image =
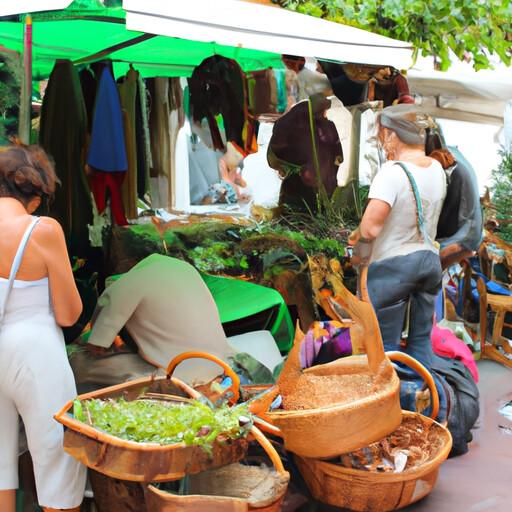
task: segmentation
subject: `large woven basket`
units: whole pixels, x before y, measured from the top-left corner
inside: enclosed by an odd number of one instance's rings
[[[366,512],[386,512],[402,508],[423,498],[431,492],[436,483],[440,466],[447,459],[453,441],[447,429],[433,420],[415,413],[404,411],[404,418],[417,416],[426,424],[430,425],[434,423],[443,439],[442,446],[436,454],[423,465],[400,473],[383,473],[364,471],[345,467],[325,461],[303,458],[296,456],[295,460],[314,498],[319,501],[330,505],[355,511]]]
[[[301,370],[299,356],[303,335],[298,328],[294,345],[284,366],[278,385],[282,394],[286,395],[291,382],[302,372],[317,376],[348,375],[367,373],[373,377],[373,393],[351,401],[337,401],[327,406],[301,410],[277,410],[263,416],[281,430],[286,449],[303,457],[318,458],[329,458],[364,447],[384,437],[393,431],[400,425],[402,416],[399,399],[400,382],[389,360],[385,355],[377,319],[370,303],[358,299],[347,290],[338,276],[333,274],[330,279],[335,295],[327,300],[325,304],[326,311],[343,325],[350,328],[351,341],[356,353],[363,350],[367,355],[355,355],[324,364]],[[351,321],[342,318],[342,314],[349,314]]]
[[[167,445],[161,445],[150,443],[140,443],[124,440],[108,434],[75,419],[72,415],[73,402],[69,402],[55,417],[65,428],[64,447],[66,452],[93,470],[116,479],[139,482],[159,482],[177,480],[188,474],[194,474],[236,462],[245,457],[249,442],[244,438],[235,439],[219,438],[214,442],[210,454],[200,447],[178,443]],[[140,379],[79,396],[80,400],[95,398],[102,399],[123,397],[127,400],[134,400],[142,394],[153,393],[161,395],[198,398],[202,395],[179,379],[171,377],[172,372],[178,363],[187,358],[199,356],[195,353],[188,353],[173,360],[169,366],[167,377]],[[209,356],[201,353],[200,356],[210,359],[222,366],[225,372],[230,375],[233,381],[233,401],[238,398],[239,380],[227,365],[213,356]]]
[[[274,465],[274,471],[268,471],[257,468],[235,464],[190,477],[189,483],[193,494],[189,495],[177,495],[162,491],[150,484],[146,489],[146,502],[147,510],[153,512],[247,512],[251,511],[266,512],[279,512],[286,492],[290,476],[284,469],[279,456],[271,444],[259,430],[254,427],[250,432],[262,446]],[[251,482],[252,473],[255,469],[265,475],[263,479]],[[258,486],[265,490],[260,498],[255,490]],[[239,497],[230,497],[235,486]]]

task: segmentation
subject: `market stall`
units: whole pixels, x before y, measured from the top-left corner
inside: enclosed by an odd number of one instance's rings
[[[290,478],[280,459],[254,425],[283,438],[317,500],[358,510],[392,510],[418,500],[434,488],[439,467],[452,448],[451,433],[434,419],[447,420],[446,402],[440,404],[434,381],[420,365],[413,365],[427,383],[418,412],[402,415],[396,366],[384,352],[377,321],[366,294],[364,272],[359,283],[360,299],[354,295],[357,277],[345,251],[348,235],[360,219],[366,188],[380,165],[375,139],[375,114],[385,106],[413,101],[402,69],[409,66],[412,50],[408,44],[268,6],[232,0],[173,3],[124,1],[122,9],[78,0],[65,10],[33,14],[33,77],[47,80],[37,133],[39,143],[53,156],[62,185],[51,211],[63,224],[74,257],[88,261],[76,265],[77,276],[87,281],[95,271],[107,286],[96,312],[113,311],[99,328],[85,329],[109,373],[108,363],[127,355],[142,359],[144,380],[85,395],[65,407],[57,417],[66,427],[66,450],[94,470],[93,485],[101,509],[152,505],[157,511],[200,506],[221,510],[279,510]],[[222,363],[224,375],[212,383],[200,366],[184,365],[200,381],[194,389],[173,377],[180,355],[165,369],[159,345],[179,322],[181,342],[194,330],[209,330],[200,342],[216,348],[239,336],[266,331],[276,357],[264,365],[257,351],[242,350],[243,359],[221,354],[237,372]],[[242,162],[261,153],[278,189],[279,204],[263,205],[248,201]],[[248,481],[264,480],[268,492],[247,498],[221,486],[206,486],[211,475],[231,479],[230,465],[243,461]],[[197,422],[165,438],[157,417],[185,408]],[[0,43],[11,50],[22,51],[24,22],[0,19]],[[134,318],[148,334],[143,347],[128,325]],[[144,321],[152,313],[170,323],[158,332]],[[292,353],[280,375],[283,354],[291,347],[294,319],[298,327]],[[331,475],[325,496],[315,483],[316,475]],[[247,451],[248,439],[261,441],[266,453]],[[129,327],[116,338],[100,339],[98,332],[120,331],[123,323]],[[266,123],[273,128],[264,143],[257,131]],[[249,470],[254,457],[267,465],[258,472]],[[73,350],[87,350],[83,337]],[[362,480],[356,491],[350,484],[351,478]],[[192,214],[190,202],[203,209]],[[340,439],[339,424],[348,434]],[[239,386],[239,374],[249,385]],[[347,479],[346,490],[335,491]],[[155,270],[140,277],[151,264]],[[406,365],[408,358],[393,356]]]

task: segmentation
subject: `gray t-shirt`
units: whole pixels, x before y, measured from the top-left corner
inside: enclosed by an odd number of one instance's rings
[[[141,357],[154,366],[165,368],[174,357],[186,351],[203,351],[214,355],[225,361],[234,353],[228,343],[220,321],[218,309],[210,292],[197,270],[190,264],[175,258],[154,254],[140,262],[127,273],[107,288],[99,298],[89,339],[90,344],[106,348],[110,347],[121,328],[125,326],[137,345]],[[223,372],[216,364],[199,359],[184,361],[177,369],[175,375],[190,383],[208,381]]]
[[[433,244],[421,239],[418,231],[416,205],[411,185],[404,170],[392,160],[385,163],[375,177],[370,187],[369,198],[383,200],[391,206],[391,211],[380,234],[375,241],[372,252],[371,262],[424,250],[439,251]],[[416,182],[421,199],[426,228],[431,240],[435,239],[438,221],[446,193],[446,177],[443,168],[437,161],[433,160],[431,165],[426,168],[407,163],[407,167]]]

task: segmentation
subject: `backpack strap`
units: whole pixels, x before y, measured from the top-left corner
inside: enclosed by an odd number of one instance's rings
[[[416,182],[412,174],[407,167],[404,162],[396,161],[395,163],[401,167],[404,171],[406,175],[411,186],[412,191],[414,196],[416,206],[416,210],[417,226],[420,240],[424,241],[434,247],[438,247],[435,241],[433,241],[427,231],[426,227],[421,198]]]

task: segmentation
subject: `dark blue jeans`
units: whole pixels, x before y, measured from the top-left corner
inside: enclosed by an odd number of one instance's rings
[[[393,257],[375,262],[370,265],[368,271],[368,289],[370,298],[377,315],[385,350],[401,350],[400,345],[402,330],[409,300],[410,302],[409,332],[405,352],[418,360],[429,369],[432,363],[433,355],[431,340],[431,334],[436,297],[441,287],[442,272],[438,254],[426,250],[416,252],[403,256]]]

